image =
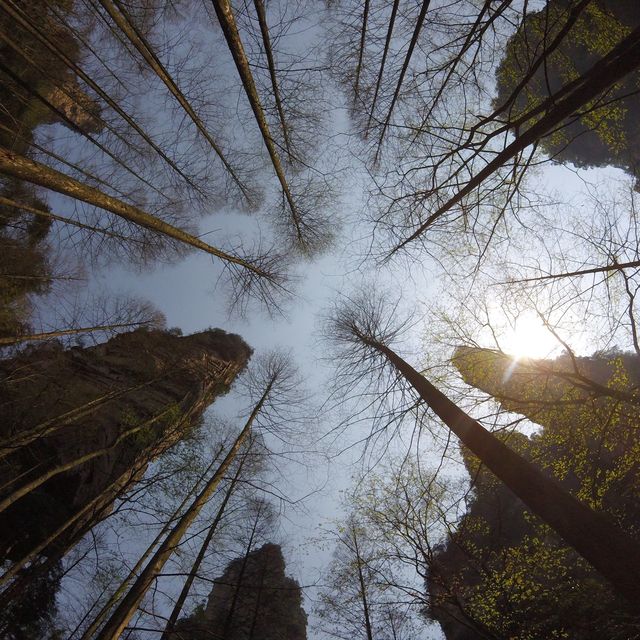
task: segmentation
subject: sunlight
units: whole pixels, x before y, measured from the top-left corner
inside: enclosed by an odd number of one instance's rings
[[[548,356],[559,346],[557,341],[534,312],[526,311],[518,316],[513,327],[506,330],[501,342],[503,350],[518,359],[525,358],[544,358]]]

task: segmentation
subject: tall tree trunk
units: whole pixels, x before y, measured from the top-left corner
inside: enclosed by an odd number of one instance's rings
[[[453,61],[448,64],[447,74],[440,86],[435,97],[429,101],[429,108],[426,114],[422,119],[422,123],[413,138],[413,142],[415,142],[420,132],[427,124],[430,117],[446,90],[456,70],[464,55],[471,46],[474,40],[481,39],[486,31],[504,12],[508,7],[512,4],[513,0],[502,0],[501,4],[492,12],[489,18],[480,30],[479,28],[485,15],[490,10],[490,5],[494,3],[494,0],[485,0],[473,26],[469,31],[459,52],[456,56]],[[593,0],[583,0],[584,4]]]
[[[140,174],[117,156],[107,147],[103,144],[95,137],[83,129],[72,119],[59,108],[54,105],[34,87],[28,84],[8,67],[4,63],[0,62],[0,70],[19,86],[29,94],[44,105],[72,130],[84,137],[117,164],[133,176],[165,199],[169,198]],[[0,39],[8,41],[8,37],[0,32]]]
[[[115,239],[127,242],[141,242],[134,238],[130,238],[110,231],[106,229],[85,224],[76,220],[55,214],[2,196],[0,196],[0,205],[13,207],[43,218],[56,221]],[[58,277],[54,279],[75,279],[70,277],[64,278]],[[2,274],[5,278],[7,275]]]
[[[254,408],[248,420],[221,464],[203,489],[167,536],[154,555],[145,567],[104,626],[96,636],[96,640],[117,640],[135,613],[140,602],[149,588],[178,546],[189,527],[213,494],[244,443],[250,435],[253,422],[261,410],[271,390],[274,381],[272,379],[267,386],[262,396]]]
[[[548,111],[500,152],[480,171],[476,174],[453,196],[442,205],[414,232],[390,251],[390,256],[420,236],[439,218],[457,204],[504,164],[519,154],[530,145],[538,141],[553,130],[561,125],[564,121],[640,65],[640,27],[638,27],[584,75],[571,83],[572,90],[568,91],[564,88],[537,107],[505,126],[523,125],[548,107]],[[558,99],[559,94],[564,97]]]
[[[399,0],[394,0],[386,36],[384,48],[379,71],[374,92],[364,136],[366,138],[368,135],[373,117],[382,80],[384,73],[386,61],[392,36],[399,4]]]
[[[278,154],[270,131],[238,30],[229,0],[212,0],[213,5],[228,46],[233,58],[246,94],[270,157],[271,161],[289,207],[298,240],[303,246],[305,243],[301,220],[295,202],[292,195]]]
[[[0,346],[5,346],[18,344],[31,341],[39,341],[71,335],[76,335],[99,331],[112,331],[118,329],[137,327],[149,325],[150,321],[143,322],[123,323],[118,323],[107,325],[100,325],[74,328],[31,334],[22,335],[14,337],[0,337]]]
[[[352,539],[353,539],[356,556],[356,560],[360,589],[360,593],[362,602],[367,640],[373,640],[372,627],[370,617],[370,612],[366,588],[366,581],[365,581],[362,569],[362,559],[360,553],[355,525],[352,522],[351,531]]]
[[[533,282],[574,277],[593,274],[606,273],[614,271],[619,271],[628,268],[636,268],[640,267],[640,259],[633,261],[616,263],[609,265],[578,270],[562,273],[512,280],[508,280],[509,284]],[[504,283],[495,283],[499,285]]]
[[[377,145],[374,162],[377,163],[386,131],[390,123],[394,108],[400,93],[403,82],[414,50],[420,35],[431,0],[423,0],[422,6],[410,41],[408,50],[403,63],[389,109],[387,113]]]
[[[370,0],[365,0],[363,10],[361,33],[360,37],[358,59],[355,72],[354,93],[354,108],[357,104],[359,99],[359,91],[360,79],[364,55],[367,26],[370,4]]]
[[[229,263],[237,265],[252,272],[262,278],[270,278],[268,273],[244,260],[226,253],[204,242],[198,238],[136,207],[80,182],[49,167],[0,147],[0,172],[55,191],[111,212],[137,225],[201,250]]]
[[[253,614],[252,621],[247,640],[254,640],[255,632],[261,605],[262,593],[264,589],[264,585],[267,568],[267,559],[264,557],[260,572],[260,581],[257,588],[255,608]]]
[[[122,3],[117,0],[99,0],[102,6],[120,29],[169,90],[214,151],[250,206],[254,204],[251,197],[250,191],[240,179],[236,171],[227,159],[221,149],[176,83],[159,59],[148,42],[134,24]]]
[[[59,464],[53,468],[49,469],[35,478],[29,480],[6,496],[0,500],[0,513],[9,507],[21,498],[30,493],[52,478],[65,472],[75,468],[107,453],[112,450],[125,439],[156,423],[172,411],[173,407],[172,405],[155,416],[139,424],[124,431],[118,435],[112,443],[107,446],[87,453],[67,462]],[[15,484],[16,479],[10,484]]]
[[[96,509],[105,496],[112,490],[118,488],[122,480],[118,478],[104,489],[102,493],[89,502],[72,516],[53,532],[44,540],[36,545],[19,560],[14,563],[0,578],[0,587],[19,574],[23,567],[37,558],[39,554],[58,539],[63,533],[84,516],[91,512],[92,509]]]
[[[80,640],[92,640],[96,632],[109,612],[126,592],[128,586],[138,573],[153,550],[169,531],[173,523],[180,514],[197,489],[200,483],[210,471],[214,464],[217,458],[223,451],[222,446],[217,453],[216,457],[207,468],[183,499],[179,505],[154,539],[137,561],[124,580],[114,592],[91,623],[84,632]]]
[[[577,500],[521,456],[516,453],[459,408],[396,353],[383,344],[364,338],[365,343],[385,356],[395,368],[411,385],[422,399],[472,453],[519,497],[527,507],[553,529],[565,542],[579,553],[608,580],[616,591],[634,603],[640,602],[640,545],[617,527],[606,514],[595,512]]]
[[[92,413],[105,403],[148,386],[165,377],[167,373],[163,374],[143,383],[107,393],[87,402],[80,406],[45,421],[24,432],[20,432],[10,437],[0,441],[0,461],[19,448],[27,445],[34,441],[76,421]]]
[[[254,4],[258,18],[259,24],[268,65],[269,73],[275,102],[279,117],[289,164],[292,165],[294,160],[289,137],[289,132],[280,95],[277,79],[275,63],[270,38],[265,8],[263,0],[254,0]]]
[[[18,6],[10,0],[0,0],[0,8],[20,26],[33,36],[80,78],[116,112],[131,128],[135,130],[156,153],[194,189],[199,190],[198,186],[187,176],[183,172],[176,164],[150,137],[111,97],[68,56],[40,28],[31,22],[28,15]]]
[[[246,457],[245,453],[227,490],[225,496],[207,533],[176,602],[161,637],[161,640],[168,640],[172,637],[174,628],[191,588],[200,568],[212,539],[223,516],[224,512],[239,479]]]
[[[222,638],[228,638],[232,628],[233,620],[237,606],[240,592],[249,557],[253,546],[253,543],[262,511],[262,503],[260,503],[254,520],[251,533],[248,541],[246,551],[238,575],[236,586],[231,603],[226,616]]]

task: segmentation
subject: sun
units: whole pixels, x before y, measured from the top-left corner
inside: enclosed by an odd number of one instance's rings
[[[502,349],[517,359],[528,358],[536,359],[548,357],[559,346],[557,340],[535,313],[527,311],[520,314],[516,320],[513,327],[506,330],[501,342]]]

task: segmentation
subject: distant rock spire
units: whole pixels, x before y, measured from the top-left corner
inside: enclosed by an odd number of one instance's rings
[[[176,637],[182,640],[207,640],[214,638],[229,640],[306,640],[307,615],[302,607],[301,588],[295,580],[285,575],[285,563],[280,545],[269,543],[243,557],[237,558],[228,564],[223,574],[216,580],[205,607],[197,611],[189,617],[179,621],[174,632]]]

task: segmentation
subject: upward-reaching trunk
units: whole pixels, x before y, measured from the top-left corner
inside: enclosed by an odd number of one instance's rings
[[[44,105],[72,130],[83,136],[117,164],[133,176],[165,199],[169,199],[164,194],[146,179],[141,174],[120,158],[94,136],[90,133],[82,128],[61,109],[56,106],[35,87],[28,84],[18,75],[2,62],[0,62],[0,71],[9,77],[15,84],[23,89],[29,94]],[[0,39],[8,42],[8,38],[0,32]]]
[[[144,322],[122,323],[118,323],[107,325],[101,325],[73,328],[30,334],[25,334],[13,337],[0,337],[0,346],[8,346],[30,341],[39,341],[71,335],[76,335],[93,332],[102,331],[112,331],[127,328],[132,329],[136,327],[146,326],[150,324],[149,320]]]
[[[362,602],[367,640],[373,640],[372,627],[370,617],[370,610],[365,581],[362,569],[362,559],[358,543],[357,533],[354,525],[352,523],[351,530],[351,534],[354,544],[354,549],[356,556],[356,560],[360,590],[360,595]]]
[[[399,76],[389,109],[387,113],[377,145],[374,161],[377,163],[386,131],[390,123],[395,105],[399,96],[413,53],[421,32],[428,9],[430,4],[430,0],[423,0],[422,6],[419,14]]]
[[[358,59],[355,72],[354,91],[354,106],[357,106],[359,98],[360,79],[363,61],[366,38],[367,26],[370,4],[370,0],[365,0],[363,10],[362,23],[359,46]]]
[[[371,106],[367,123],[365,130],[365,138],[367,137],[373,117],[382,80],[384,73],[386,61],[392,36],[399,4],[399,0],[394,0],[394,2],[391,13],[382,57]]]
[[[85,224],[76,220],[55,214],[3,196],[0,196],[0,204],[22,210],[37,216],[62,223],[115,239],[127,242],[136,242],[135,238],[128,237],[113,232],[106,229]],[[56,279],[60,280],[65,279],[70,280],[78,278],[66,277],[55,277],[49,279]],[[8,274],[2,274],[3,277],[8,277]]]
[[[181,612],[192,585],[198,573],[212,539],[223,516],[227,505],[236,486],[246,459],[246,453],[237,468],[234,476],[226,492],[223,500],[209,529],[196,558],[192,566],[178,598],[174,606],[160,640],[169,640],[173,634],[171,634]]]
[[[231,602],[226,615],[222,637],[227,639],[232,628],[233,620],[238,603],[240,591],[243,586],[243,581],[253,544],[262,510],[262,505],[260,504],[256,513],[251,532],[247,545],[246,551],[241,564],[239,572],[237,577],[237,581]]]
[[[266,119],[245,51],[240,37],[229,0],[212,0],[217,16],[252,110],[271,160],[274,170],[279,181],[285,198],[288,205],[298,241],[304,246],[305,240],[300,217],[294,199],[292,195]]]
[[[415,135],[413,139],[414,143],[421,129],[423,130],[441,98],[446,91],[448,86],[465,54],[471,46],[474,41],[481,39],[488,28],[497,21],[497,20],[512,3],[514,0],[503,0],[499,6],[493,10],[489,18],[483,25],[481,22],[495,0],[485,0],[485,1],[472,27],[469,31],[461,48],[452,62],[448,64],[447,74],[440,86],[434,98],[430,100],[429,109],[422,119],[422,123]],[[583,0],[583,2],[590,2],[593,0]]]
[[[21,485],[0,499],[0,513],[9,507],[21,498],[30,493],[52,478],[71,470],[111,451],[127,438],[153,425],[167,415],[173,410],[175,405],[171,405],[156,415],[120,433],[109,445],[89,452],[65,462],[58,464],[51,468],[30,479],[28,477]],[[12,484],[20,478],[16,478]]]
[[[159,59],[148,42],[134,24],[120,0],[98,0],[105,10],[169,90],[178,102],[221,161],[224,167],[240,190],[249,205],[253,205],[250,191],[238,176],[237,172],[225,156],[221,148],[209,132],[202,121],[176,83]]]
[[[165,537],[173,523],[180,514],[199,486],[199,482],[203,480],[209,472],[215,462],[215,458],[199,479],[199,481],[195,483],[157,535],[129,572],[127,576],[110,597],[98,614],[84,632],[80,640],[91,640],[98,629],[113,606],[119,601],[126,591],[128,586],[138,573],[159,542]],[[218,456],[223,452],[221,447],[217,454]]]
[[[202,490],[165,539],[101,630],[96,636],[96,640],[117,640],[135,613],[141,600],[166,563],[179,545],[189,527],[205,505],[212,496],[243,445],[250,435],[253,422],[260,412],[270,392],[275,380],[271,380],[225,458]]]
[[[555,129],[563,125],[564,121],[640,65],[640,27],[638,27],[586,73],[578,79],[571,82],[541,104],[520,116],[507,126],[524,125],[542,113],[543,115],[493,158],[490,162],[432,214],[409,236],[393,248],[389,254],[393,254],[420,236],[437,220],[457,204],[504,164],[515,157],[530,145],[535,143]]]
[[[254,4],[258,18],[269,71],[273,94],[281,125],[285,147],[289,164],[293,164],[294,159],[289,137],[289,130],[285,116],[278,85],[275,64],[263,0],[254,0]]]
[[[70,177],[47,166],[14,153],[7,149],[0,147],[0,172],[11,176],[58,192],[73,198],[101,208],[142,227],[208,253],[226,262],[234,264],[246,269],[263,278],[270,278],[269,274],[245,260],[226,253],[204,242],[198,238],[136,207]]]
[[[57,540],[64,533],[72,526],[88,514],[93,510],[99,509],[105,495],[120,487],[122,478],[118,478],[111,483],[97,496],[76,512],[54,531],[45,539],[36,545],[19,560],[6,570],[4,574],[0,577],[0,586],[5,584],[17,576],[26,565],[33,562],[43,551]],[[4,592],[0,598],[0,605],[6,595]],[[29,568],[31,571],[33,564]]]
[[[520,498],[527,507],[560,535],[565,542],[579,553],[608,580],[616,591],[634,603],[640,602],[640,545],[624,533],[604,514],[595,512],[580,502],[545,475],[524,458],[512,450],[463,411],[392,350],[383,344],[360,336],[363,342],[385,356],[394,367],[411,385],[426,404],[433,410],[468,449]]]
[[[58,415],[36,425],[27,431],[17,433],[0,441],[0,461],[19,448],[27,445],[36,440],[52,433],[89,415],[106,403],[150,385],[165,377],[167,373],[160,375],[148,381],[122,389],[111,391],[85,403],[80,406]]]
[[[189,177],[185,175],[172,159],[165,153],[121,106],[111,98],[109,94],[80,68],[47,34],[31,21],[27,13],[10,0],[0,0],[0,8],[18,24],[35,38],[79,77],[117,113],[131,128],[135,130],[156,153],[193,188],[198,188]]]

